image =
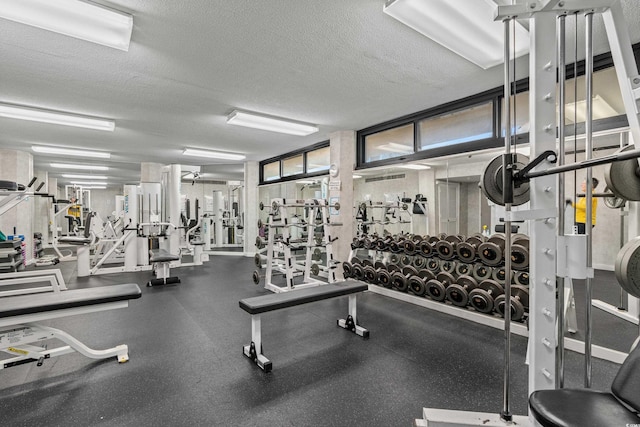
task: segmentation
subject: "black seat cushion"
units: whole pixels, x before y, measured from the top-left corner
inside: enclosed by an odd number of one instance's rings
[[[163,249],[153,249],[149,251],[150,257],[149,261],[153,263],[160,262],[167,262],[179,260],[180,258],[179,256],[170,254],[169,252]]]
[[[66,243],[74,245],[87,245],[91,243],[92,239],[87,237],[75,236],[66,236],[58,238],[60,239],[57,240],[62,243]]]
[[[640,418],[635,414],[624,407],[613,395],[609,393],[584,389],[562,389],[560,390],[539,390],[531,394],[529,401],[531,410],[536,420],[544,427],[601,427],[640,423]]]
[[[0,180],[0,190],[17,191],[18,189],[18,185],[17,183],[12,181]]]
[[[612,384],[612,393],[620,400],[632,408],[637,412],[640,412],[640,343],[635,348],[629,355],[618,372]]]

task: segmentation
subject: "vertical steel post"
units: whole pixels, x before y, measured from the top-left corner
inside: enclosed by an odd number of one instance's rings
[[[558,38],[558,82],[559,86],[558,97],[559,112],[558,123],[559,146],[558,151],[558,166],[564,165],[565,161],[565,99],[566,89],[565,85],[566,77],[566,15],[560,15],[558,19],[558,26],[557,30]],[[558,276],[556,280],[557,288],[557,325],[558,329],[557,336],[556,359],[556,388],[564,388],[564,345],[565,325],[564,312],[565,308],[564,301],[565,277]],[[559,173],[558,178],[557,215],[558,219],[557,231],[559,236],[565,236],[565,177],[563,173]]]
[[[589,161],[592,157],[593,146],[592,135],[593,131],[592,127],[593,103],[592,97],[593,87],[593,12],[589,12],[585,14],[585,39],[586,47],[585,68],[586,86],[585,90],[586,104],[585,137],[586,135],[585,159]],[[586,388],[591,388],[592,372],[592,282],[589,272],[586,279],[586,316],[585,339],[585,379],[584,383]],[[593,203],[592,192],[593,188],[592,181],[592,168],[587,168],[586,185],[586,208],[585,231],[587,242],[587,259],[586,265],[588,270],[592,271],[592,213]]]
[[[511,205],[509,198],[513,194],[512,181],[508,176],[512,174],[511,143],[511,104],[510,100],[511,94],[510,53],[510,25],[513,19],[505,19],[504,24],[504,79],[505,131],[505,155],[503,159],[503,193],[505,205],[505,280],[504,336],[505,340],[504,351],[503,408],[501,414],[502,419],[509,422],[513,419],[510,410],[510,337],[511,315],[511,221],[510,217]]]

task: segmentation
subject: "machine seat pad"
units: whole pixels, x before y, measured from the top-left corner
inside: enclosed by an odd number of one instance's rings
[[[65,237],[61,237],[57,240],[61,243],[66,243],[74,245],[86,245],[91,244],[93,238],[81,236],[63,236]]]
[[[191,241],[191,244],[195,246],[198,246],[205,245],[205,242],[201,240],[195,240]]]
[[[149,251],[150,258],[149,261],[153,263],[160,262],[165,262],[176,261],[180,259],[180,256],[174,255],[163,249],[153,249]]]
[[[292,291],[272,294],[248,298],[239,301],[240,308],[253,315],[313,302],[361,292],[368,290],[368,285],[362,282],[356,281],[346,281],[329,284],[319,285],[319,286]]]
[[[0,180],[0,190],[17,191],[18,189],[18,185],[17,183],[12,181]]]
[[[0,298],[0,318],[31,314],[108,303],[140,298],[141,296],[141,291],[137,284],[133,283],[69,290],[58,292],[12,296]]]
[[[625,407],[611,393],[582,389],[561,389],[559,390],[540,390],[532,393],[529,400],[530,407],[536,420],[544,427],[593,426],[622,425],[632,425],[640,423],[640,417]]]

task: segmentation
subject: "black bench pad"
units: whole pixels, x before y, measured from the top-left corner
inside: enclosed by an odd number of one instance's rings
[[[544,427],[594,426],[624,425],[640,423],[640,417],[624,407],[613,395],[609,393],[584,389],[563,389],[561,390],[540,390],[532,393],[529,400],[530,407],[537,421]]]
[[[253,315],[313,302],[346,295],[362,292],[368,290],[368,285],[364,283],[356,281],[345,281],[292,291],[272,294],[244,299],[239,302],[240,308]]]
[[[19,190],[18,189],[18,185],[17,183],[12,181],[0,180],[0,190],[15,191]]]
[[[179,260],[180,258],[179,256],[170,254],[169,252],[163,249],[159,249],[155,250],[149,250],[150,257],[149,261],[153,263],[158,262],[166,262]]]
[[[132,299],[136,299],[141,297],[141,291],[137,284],[133,283],[92,288],[78,289],[55,292],[5,297],[0,298],[0,318],[31,314],[101,304],[122,301]]]
[[[57,240],[62,243],[68,243],[74,245],[86,245],[91,243],[92,239],[87,237],[75,236],[64,236],[66,237],[61,237]]]

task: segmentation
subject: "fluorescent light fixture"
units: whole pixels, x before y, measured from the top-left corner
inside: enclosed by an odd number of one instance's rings
[[[108,187],[104,186],[83,186],[83,189],[95,189],[93,190],[100,189],[105,189]]]
[[[98,181],[70,181],[70,184],[82,186],[106,186],[107,184],[106,182]]]
[[[57,147],[49,146],[32,146],[32,150],[37,153],[48,154],[60,155],[67,156],[88,157],[95,158],[110,158],[111,154],[107,152],[90,151]]]
[[[436,0],[388,0],[382,9],[385,13],[480,67],[486,69],[504,62],[504,23],[494,20],[494,13],[497,8],[497,4],[490,0],[458,0],[454,1]],[[515,45],[516,57],[522,56],[528,52],[529,44],[529,33],[521,24],[515,21]]]
[[[319,131],[318,127],[310,124],[294,121],[287,119],[250,112],[235,110],[227,117],[227,123],[229,124],[259,129],[276,132],[300,136],[306,136]]]
[[[63,174],[62,177],[72,179],[88,179],[90,180],[92,179],[105,180],[109,178],[107,176],[89,175],[83,175],[67,174]]]
[[[213,158],[227,160],[243,160],[247,157],[245,155],[226,152],[214,151],[195,149],[188,148],[183,150],[183,155],[189,156],[200,157]]]
[[[352,177],[354,179],[359,179],[363,177],[361,175],[353,174]]]
[[[107,131],[114,131],[115,127],[115,121],[110,119],[79,115],[56,111],[11,104],[0,103],[0,117],[4,117],[45,123]]]
[[[419,170],[426,170],[431,169],[431,166],[427,165],[417,164],[408,164],[404,165],[400,165],[399,167],[404,169]]]
[[[3,1],[0,10],[0,17],[17,22],[121,50],[128,52],[132,33],[133,21],[133,16],[88,1],[68,0],[14,0],[10,1]]]
[[[592,107],[593,119],[596,120],[616,116],[620,114],[597,93],[592,99]],[[574,115],[578,123],[586,121],[586,100],[581,100],[576,103],[567,103],[565,106],[565,117],[568,123],[573,123]]]
[[[54,168],[64,169],[79,170],[87,170],[102,171],[106,171],[110,168],[106,166],[92,165],[68,164],[55,163],[51,163],[50,166]]]

